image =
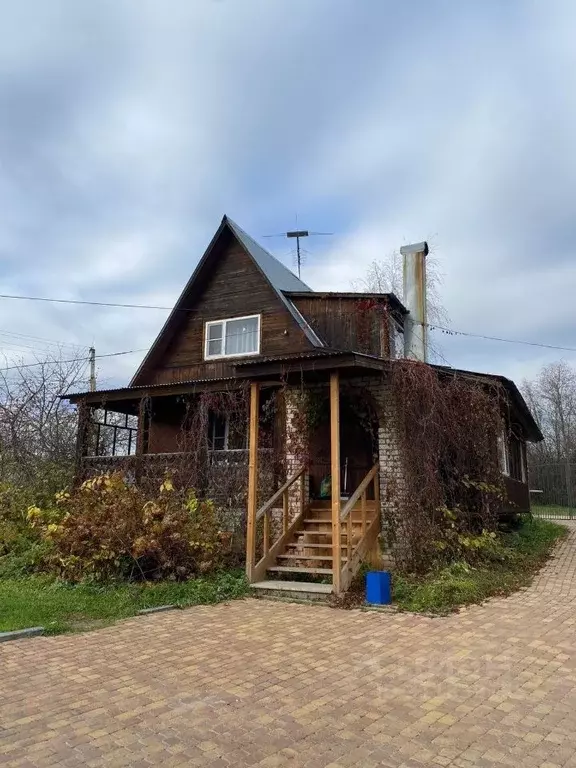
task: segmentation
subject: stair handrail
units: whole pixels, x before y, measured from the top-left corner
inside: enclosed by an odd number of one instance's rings
[[[340,588],[346,590],[349,586],[363,559],[376,544],[380,528],[380,499],[379,476],[379,464],[375,464],[350,498],[341,512],[341,516],[338,522],[338,529],[345,520],[346,524],[346,562],[340,570],[339,581]],[[361,535],[358,541],[352,546],[353,530],[353,524],[352,511],[359,500],[361,507]],[[367,517],[367,494],[371,484],[373,484],[375,516],[369,521]]]
[[[296,473],[289,478],[279,490],[263,505],[259,508],[256,514],[256,521],[259,521],[274,505],[283,495],[288,488],[305,472],[306,467],[302,466]]]
[[[345,522],[347,517],[351,512],[357,502],[373,480],[379,469],[379,465],[377,462],[363,479],[360,484],[341,510],[340,517],[340,522]]]
[[[263,519],[262,540],[262,556],[254,564],[250,579],[256,581],[264,577],[267,569],[275,560],[288,540],[293,536],[295,531],[303,518],[306,508],[306,466],[302,466],[299,470],[290,477],[284,484],[256,513],[256,522]],[[271,538],[272,531],[271,524],[272,508],[282,498],[282,514],[280,535],[272,543]],[[297,480],[301,481],[299,493],[293,504],[290,498],[290,490]]]

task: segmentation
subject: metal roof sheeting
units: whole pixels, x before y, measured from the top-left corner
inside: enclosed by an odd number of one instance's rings
[[[235,235],[257,264],[274,288],[278,291],[311,292],[311,289],[277,259],[260,245],[237,224],[227,216],[223,217],[232,230]]]
[[[135,396],[142,392],[146,392],[150,390],[166,389],[172,387],[179,387],[183,385],[192,385],[219,382],[238,381],[237,377],[228,377],[219,378],[210,378],[189,380],[175,381],[160,383],[135,386],[121,387],[92,391],[68,393],[59,397],[62,399],[69,399],[92,396],[113,394],[121,392],[133,392]]]

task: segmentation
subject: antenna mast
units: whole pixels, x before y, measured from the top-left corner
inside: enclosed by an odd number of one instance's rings
[[[300,279],[301,275],[301,265],[302,259],[301,255],[302,251],[300,243],[301,238],[305,238],[311,236],[326,236],[331,235],[334,233],[322,232],[311,232],[307,230],[293,230],[274,235],[263,235],[266,237],[286,237],[290,239],[296,239],[296,253],[298,276]]]
[[[308,230],[296,230],[292,231],[288,231],[286,234],[287,238],[296,238],[297,254],[297,261],[298,277],[301,278],[301,262],[300,239],[309,236],[310,232]]]

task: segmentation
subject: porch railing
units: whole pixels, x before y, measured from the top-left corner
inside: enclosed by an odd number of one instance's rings
[[[138,467],[158,467],[168,469],[175,464],[185,462],[187,457],[193,455],[185,451],[178,452],[166,452],[130,454],[102,455],[89,455],[82,457],[82,465],[85,472],[103,472],[119,470],[128,470]],[[248,450],[241,449],[233,450],[216,450],[207,452],[206,463],[212,466],[222,466],[248,464]],[[259,449],[259,454],[264,456],[271,452],[266,449]]]
[[[264,578],[267,568],[271,566],[289,538],[297,528],[303,518],[306,507],[306,489],[305,484],[306,468],[302,467],[285,482],[256,512],[256,526],[262,525],[261,536],[261,557],[256,561],[256,551],[248,553],[249,561],[255,563],[249,577],[251,582],[258,581]],[[253,545],[255,551],[257,544],[255,539]]]
[[[340,534],[338,538],[338,557],[334,559],[334,568],[340,568],[340,590],[347,590],[362,560],[375,544],[380,531],[379,474],[379,465],[375,464],[340,510],[339,527],[340,533],[346,530],[346,561],[344,565],[340,566]],[[360,538],[353,544],[354,523],[360,523]],[[360,501],[360,519],[352,518]],[[373,500],[368,500],[367,496],[373,488]],[[367,513],[373,509],[374,515],[370,520]]]

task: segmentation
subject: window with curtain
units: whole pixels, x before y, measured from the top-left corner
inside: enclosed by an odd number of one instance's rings
[[[219,414],[211,411],[209,414],[208,427],[208,446],[210,451],[226,451],[243,450],[247,449],[248,437],[247,424],[240,414]]]
[[[254,354],[258,354],[260,350],[260,315],[251,316],[207,322],[205,328],[205,359],[240,356]]]

